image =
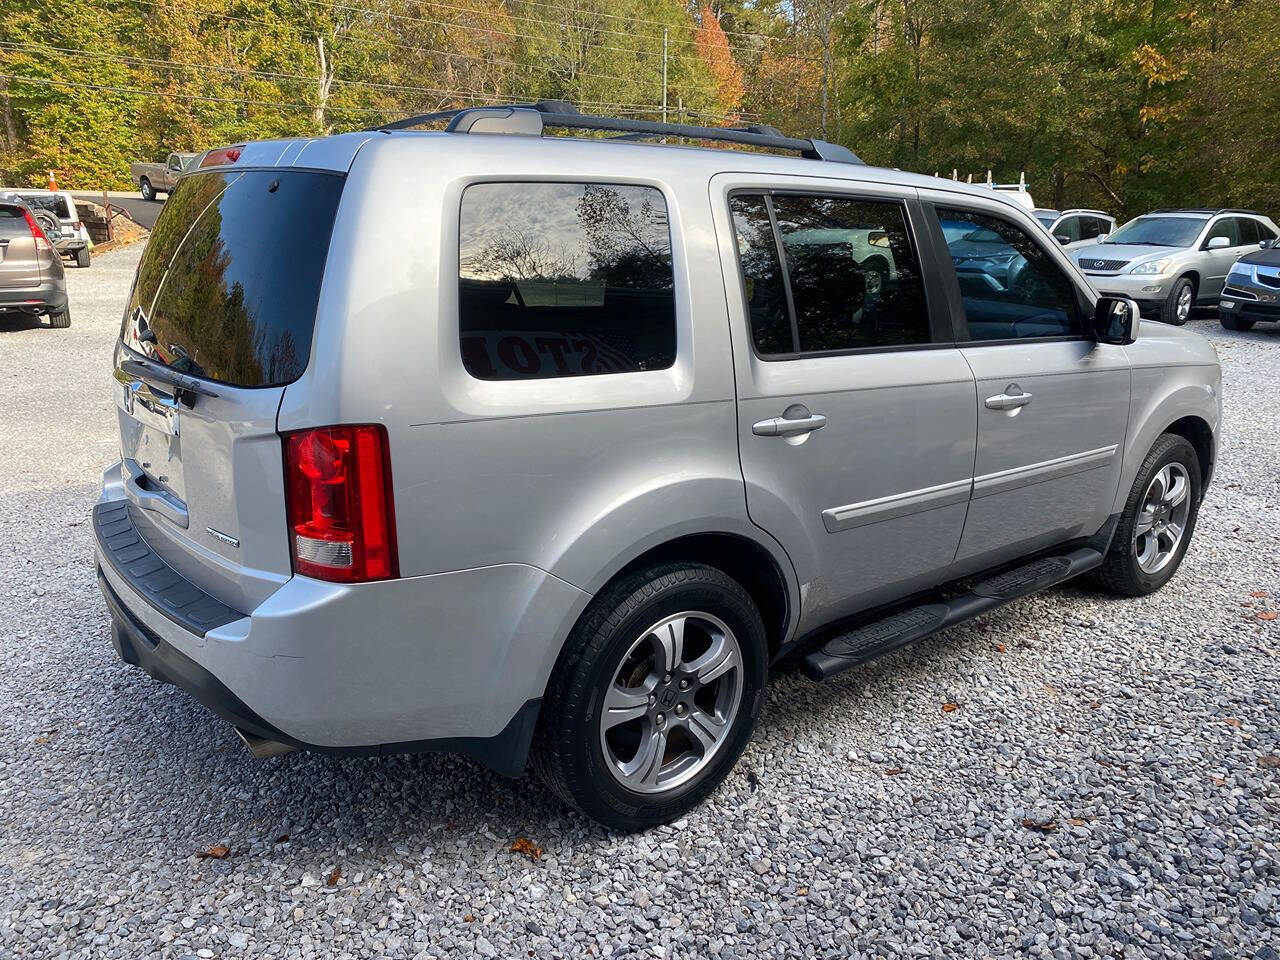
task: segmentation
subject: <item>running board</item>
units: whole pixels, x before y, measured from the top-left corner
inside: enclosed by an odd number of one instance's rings
[[[1103,563],[1103,554],[1095,549],[1083,547],[1061,556],[1044,557],[979,582],[969,592],[946,601],[926,604],[898,612],[882,620],[867,624],[830,639],[819,649],[805,656],[802,661],[802,672],[813,681],[824,680],[953,625],[973,618],[1003,604],[1061,583]]]

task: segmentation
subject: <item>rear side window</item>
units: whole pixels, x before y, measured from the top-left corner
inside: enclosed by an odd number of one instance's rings
[[[297,171],[265,170],[203,173],[182,179],[161,212],[138,271],[122,337],[127,347],[183,372],[230,385],[250,387],[284,385],[298,378],[307,365],[324,267],[344,178],[337,175]]]
[[[517,380],[661,370],[674,364],[676,344],[675,290],[668,213],[662,193],[654,187],[613,184],[563,183],[479,183],[465,189],[460,211],[459,296],[461,349],[464,366],[473,377],[488,380]]]
[[[904,346],[930,342],[930,326],[919,268],[900,202],[821,196],[740,194],[730,198],[737,247],[756,351],[763,356],[841,351],[864,348]]]
[[[1258,223],[1251,219],[1241,218],[1236,222],[1238,223],[1239,237],[1240,245],[1251,245],[1260,242]]]

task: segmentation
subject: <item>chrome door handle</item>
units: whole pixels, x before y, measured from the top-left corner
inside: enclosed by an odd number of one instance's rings
[[[987,398],[984,405],[989,409],[996,410],[1010,410],[1019,408],[1031,402],[1033,395],[1029,393],[1021,393],[1019,394],[1002,394]]]
[[[826,423],[826,416],[814,414],[796,419],[790,419],[783,417],[772,418],[756,422],[752,427],[753,434],[759,436],[793,436],[805,434],[821,429]]]

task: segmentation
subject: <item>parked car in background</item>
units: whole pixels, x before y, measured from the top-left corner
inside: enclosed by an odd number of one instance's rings
[[[1258,322],[1280,322],[1280,240],[1272,240],[1265,243],[1262,249],[1250,253],[1238,260],[1229,273],[1218,306],[1221,325],[1228,330],[1241,331],[1250,329]]]
[[[1032,213],[1048,230],[1061,214],[1058,210],[1050,208],[1035,208]]]
[[[1063,211],[1047,226],[1048,231],[1065,249],[1072,249],[1100,242],[1115,229],[1115,219],[1104,212],[1098,210],[1077,208]]]
[[[141,259],[111,363],[119,448],[92,514],[98,575],[119,657],[189,692],[235,725],[257,756],[300,748],[375,755],[432,749],[462,752],[510,775],[532,767],[563,801],[613,827],[634,829],[676,819],[729,776],[767,705],[768,667],[795,655],[809,678],[822,681],[953,624],[1086,572],[1115,594],[1148,596],[1176,574],[1216,459],[1221,379],[1214,348],[1196,333],[1140,322],[1131,299],[1101,297],[1024,207],[995,190],[864,165],[845,148],[758,129],[695,128],[581,114],[558,104],[454,110],[448,132],[399,132],[441,114],[314,141],[261,142],[213,152],[178,184]],[[887,248],[894,268],[876,296],[850,261]],[[661,136],[744,144],[773,154],[634,142]],[[1002,283],[960,268],[983,257],[1004,271]],[[542,134],[602,129],[629,135],[612,140]]]
[[[191,152],[175,152],[169,154],[164,163],[140,162],[130,164],[130,173],[132,181],[138,186],[144,200],[154,200],[159,192],[170,193],[176,185],[178,177],[192,166],[192,162],[201,154]]]
[[[1001,184],[994,182],[992,178],[992,172],[988,170],[985,186],[1000,193],[1029,212],[1043,208],[1036,208],[1035,204],[1026,182],[1025,173],[1020,174],[1018,183]]]
[[[59,255],[74,260],[79,267],[89,267],[91,240],[88,231],[77,210],[75,199],[70,192],[32,189],[20,189],[1,192],[0,197],[9,197],[19,200],[28,206],[48,238],[53,244]]]
[[[0,314],[10,316],[17,314],[33,317],[47,315],[53,328],[67,328],[70,324],[70,312],[64,273],[61,258],[37,221],[32,209],[14,198],[0,198]]]
[[[1217,305],[1230,269],[1241,256],[1259,249],[1261,242],[1280,237],[1280,228],[1269,218],[1248,209],[1165,209],[1135,218],[1109,235],[1103,242],[1074,248],[1070,253],[1094,285],[1104,294],[1127,296],[1137,301],[1145,314],[1179,326],[1187,321],[1195,304]]]

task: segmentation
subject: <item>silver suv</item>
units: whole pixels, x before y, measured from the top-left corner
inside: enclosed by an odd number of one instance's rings
[[[1138,302],[1144,314],[1154,316],[1166,323],[1180,325],[1189,319],[1194,305],[1216,305],[1232,266],[1241,256],[1260,249],[1261,244],[1280,236],[1280,229],[1271,219],[1253,211],[1229,209],[1158,210],[1128,222],[1098,244],[1075,248],[1071,254],[1095,286],[1105,294],[1130,297]]]
[[[1139,322],[1131,300],[1100,298],[1029,212],[988,189],[863,165],[847,150],[762,128],[708,129],[585,116],[553,104],[466,110],[324,139],[245,144],[179,181],[142,257],[113,360],[121,459],[108,467],[94,517],[99,575],[120,657],[184,689],[233,724],[258,756],[300,748],[346,753],[455,750],[514,776],[531,764],[564,801],[607,824],[631,829],[674,819],[725,779],[749,740],[772,664],[794,655],[809,678],[822,681],[935,631],[1087,571],[1104,588],[1134,597],[1160,589],[1181,563],[1214,462],[1220,411],[1218,358],[1202,337]],[[749,144],[754,152],[635,142],[658,137]],[[550,130],[621,133],[623,140],[543,135]]]

